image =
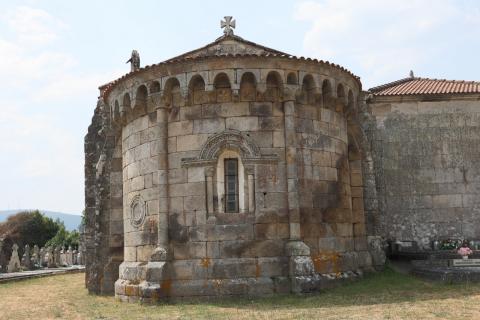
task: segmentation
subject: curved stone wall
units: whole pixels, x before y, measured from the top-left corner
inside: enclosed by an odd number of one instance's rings
[[[307,291],[324,286],[329,280],[371,266],[366,248],[362,200],[361,161],[348,128],[355,125],[356,102],[360,89],[360,82],[350,74],[330,65],[305,60],[257,57],[218,57],[191,62],[175,63],[148,68],[118,82],[103,93],[113,125],[121,130],[123,175],[124,259],[115,288],[116,296],[125,300],[154,300],[166,297],[203,296],[246,294],[252,295],[278,292]],[[233,212],[227,212],[224,164],[225,159],[237,159],[237,209]]]

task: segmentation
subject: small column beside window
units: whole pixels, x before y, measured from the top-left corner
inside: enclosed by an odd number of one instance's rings
[[[214,168],[206,168],[205,170],[206,186],[206,195],[207,213],[208,217],[214,214],[214,188],[213,183]]]

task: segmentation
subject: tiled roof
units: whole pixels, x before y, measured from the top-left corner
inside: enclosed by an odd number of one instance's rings
[[[159,66],[179,63],[191,61],[195,61],[220,57],[227,57],[231,58],[242,57],[263,57],[267,58],[276,57],[295,60],[305,61],[327,65],[340,70],[349,74],[357,80],[360,85],[360,78],[340,65],[321,60],[302,57],[298,57],[257,44],[246,40],[236,35],[228,35],[219,38],[203,47],[180,55],[156,64],[148,65],[137,70],[126,74],[119,78],[103,85],[99,87],[104,98],[109,94],[118,83],[135,76],[142,72]],[[231,40],[245,45],[247,49],[239,52],[234,52],[222,51],[220,47],[226,47],[225,43],[231,42]]]
[[[433,79],[413,77],[410,77],[368,89],[376,96],[389,96],[412,95],[425,95],[448,94],[459,94],[480,93],[480,82],[468,81],[437,79]]]

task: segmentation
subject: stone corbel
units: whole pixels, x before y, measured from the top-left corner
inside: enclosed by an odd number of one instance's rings
[[[181,87],[180,90],[182,98],[186,100],[187,98],[188,100],[188,92],[189,94],[188,86],[183,86],[185,87]]]
[[[256,86],[257,91],[261,93],[262,94],[266,93],[267,87],[266,83],[258,83]]]
[[[296,96],[299,89],[299,86],[295,84],[285,84],[283,90],[283,101],[292,101],[296,99]]]
[[[157,92],[149,95],[147,99],[147,109],[152,111],[158,108],[163,104],[163,100],[162,98],[163,92]]]

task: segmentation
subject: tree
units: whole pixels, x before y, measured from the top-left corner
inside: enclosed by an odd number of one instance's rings
[[[24,211],[11,216],[4,222],[0,224],[0,236],[4,241],[3,251],[7,257],[10,257],[13,243],[16,243],[19,247],[19,254],[23,254],[24,247],[27,243],[32,248],[35,244],[42,248],[46,243],[47,241],[56,235],[60,228],[61,223],[43,215],[37,210],[33,211]]]
[[[79,240],[80,236],[79,232],[75,230],[70,232],[66,229],[63,223],[64,222],[59,222],[59,229],[55,235],[54,237],[47,241],[46,246],[63,246],[67,248],[70,246],[77,248],[78,248]]]

